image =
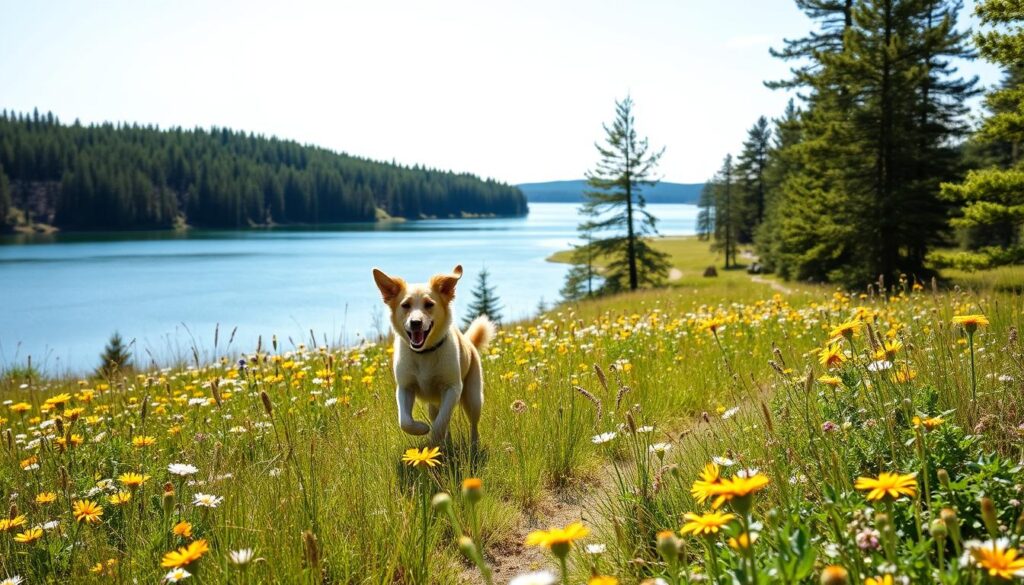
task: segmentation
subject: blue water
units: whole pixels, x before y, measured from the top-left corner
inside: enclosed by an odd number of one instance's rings
[[[575,241],[578,218],[575,204],[535,203],[525,218],[427,220],[381,224],[353,224],[326,229],[230,231],[193,230],[182,233],[62,234],[46,237],[0,237],[0,369],[25,363],[27,357],[50,373],[85,372],[96,366],[103,346],[115,329],[132,342],[136,363],[163,365],[191,358],[194,345],[204,358],[255,349],[258,336],[276,334],[283,345],[310,343],[310,329],[319,343],[353,344],[386,328],[387,319],[370,273],[374,266],[417,283],[460,262],[466,270],[456,301],[457,309],[466,305],[480,268],[487,267],[503,304],[505,321],[534,315],[539,302],[556,302],[567,266],[544,261],[548,256]],[[690,205],[650,205],[663,235],[693,234],[697,209]],[[216,353],[213,340],[219,323],[220,332]],[[237,327],[233,342],[228,346],[229,335]]]

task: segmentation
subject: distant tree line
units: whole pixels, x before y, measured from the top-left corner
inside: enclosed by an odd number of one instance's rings
[[[958,27],[960,0],[797,0],[797,5],[816,25],[805,38],[788,40],[773,55],[795,63],[790,79],[768,83],[769,87],[796,90],[798,97],[777,120],[759,119],[751,128],[738,156],[727,156],[722,168],[707,185],[700,203],[697,232],[725,254],[727,266],[735,265],[736,245],[752,244],[765,267],[787,278],[859,285],[877,278],[924,277],[943,265],[972,260],[979,266],[1024,259],[1019,240],[1024,219],[1024,171],[1020,166],[1021,113],[1024,102],[1024,38],[1020,33],[1024,7],[995,0],[982,0],[975,9],[982,24],[994,27],[971,37]],[[974,58],[976,50],[1008,71],[1003,87],[987,97],[990,116],[979,133],[970,135],[967,100],[979,94],[977,79],[959,76],[954,60]],[[960,244],[966,252],[949,257],[947,250]]]
[[[14,210],[39,184],[50,187],[42,191],[53,194],[52,217],[44,218],[62,229],[165,229],[184,222],[194,226],[232,228],[279,223],[327,223],[376,220],[378,207],[395,217],[411,218],[471,215],[522,215],[528,211],[524,195],[515,187],[471,175],[372,161],[290,141],[220,128],[184,130],[124,124],[64,125],[52,114],[0,112],[0,227],[20,220]]]

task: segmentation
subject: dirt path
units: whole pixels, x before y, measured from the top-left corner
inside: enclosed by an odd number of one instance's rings
[[[769,285],[774,291],[784,294],[789,294],[793,293],[793,289],[790,288],[773,279],[768,279],[758,275],[751,275],[751,281],[756,283]]]

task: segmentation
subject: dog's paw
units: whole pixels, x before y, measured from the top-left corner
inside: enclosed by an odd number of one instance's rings
[[[430,430],[430,425],[420,421],[412,420],[401,423],[402,430],[408,434],[415,435],[426,435]]]

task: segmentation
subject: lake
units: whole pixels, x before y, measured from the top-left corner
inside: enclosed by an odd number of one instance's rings
[[[309,228],[236,231],[210,230],[0,237],[0,369],[25,363],[27,355],[48,373],[85,372],[95,367],[104,345],[114,331],[133,341],[136,363],[148,364],[151,358],[161,365],[191,358],[193,345],[208,359],[213,355],[215,330],[220,324],[218,354],[254,350],[261,334],[267,347],[272,333],[288,348],[297,343],[310,344],[310,329],[319,342],[353,344],[386,328],[388,320],[369,271],[373,266],[418,283],[461,262],[465,270],[456,301],[457,311],[467,305],[480,268],[488,267],[507,321],[532,316],[541,302],[556,302],[567,266],[544,260],[576,240],[577,205],[566,203],[533,203],[524,218],[446,219]],[[694,234],[697,207],[691,205],[649,205],[664,235]],[[228,347],[230,332],[238,327],[233,343]]]

